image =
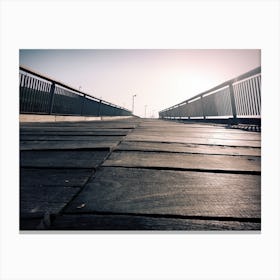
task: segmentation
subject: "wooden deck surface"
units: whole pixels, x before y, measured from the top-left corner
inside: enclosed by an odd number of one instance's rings
[[[21,123],[20,130],[20,230],[201,230],[261,230],[261,133],[228,128],[221,125],[190,123],[185,124],[163,120],[131,118],[123,120],[103,121],[36,123]]]

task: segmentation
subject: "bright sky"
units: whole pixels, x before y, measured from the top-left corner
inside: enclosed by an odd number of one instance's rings
[[[144,117],[146,104],[146,117],[157,117],[159,111],[176,104],[213,87],[227,80],[235,77],[261,65],[261,50],[187,50],[143,50],[20,50],[20,64],[31,68],[36,71],[72,86],[94,96],[124,107],[130,110],[132,109],[132,96],[136,93],[134,114]]]

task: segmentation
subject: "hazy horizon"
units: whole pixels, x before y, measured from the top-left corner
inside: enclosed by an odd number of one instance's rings
[[[224,49],[203,50],[177,49],[126,49],[80,50],[43,50],[28,49],[19,51],[19,63],[43,74],[79,89],[95,97],[100,98],[131,110],[132,106],[132,96],[136,93],[134,114],[144,117],[145,111],[145,105],[147,105],[147,117],[157,117],[159,111],[176,104],[219,84],[227,80],[235,77],[261,65],[261,51],[256,49],[238,49],[234,50]]]

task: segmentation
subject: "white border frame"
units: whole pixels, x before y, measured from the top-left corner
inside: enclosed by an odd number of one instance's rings
[[[278,0],[242,1],[134,1],[25,1],[1,1],[1,111],[1,205],[1,266],[0,279],[171,279],[279,279],[279,236],[279,142],[279,49],[279,4]],[[193,49],[200,48],[246,48],[262,50],[262,229],[261,234],[125,234],[20,234],[18,230],[18,64],[18,52],[20,48],[185,48]]]

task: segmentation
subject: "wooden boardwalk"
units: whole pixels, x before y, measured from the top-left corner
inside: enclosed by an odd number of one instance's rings
[[[230,129],[220,125],[192,123],[185,124],[161,120],[132,118],[123,120],[105,121],[34,123],[21,123],[20,134],[20,230],[44,229],[49,230],[261,230],[261,134],[257,132],[250,132],[238,129]]]

